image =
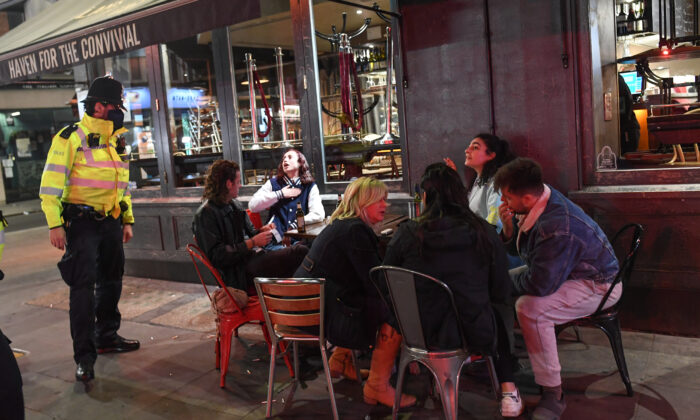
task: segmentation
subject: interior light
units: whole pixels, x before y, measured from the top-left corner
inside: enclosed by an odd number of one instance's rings
[[[12,112],[10,115],[13,117],[19,116],[20,114],[20,112],[18,111],[14,111],[16,112]]]
[[[260,83],[268,83],[269,81],[269,80],[265,78],[261,78],[260,81]],[[247,86],[249,84],[248,81],[249,80],[245,80],[241,82],[241,85]]]
[[[360,15],[361,14],[364,12],[360,9],[358,9],[357,11],[356,9],[356,14]]]

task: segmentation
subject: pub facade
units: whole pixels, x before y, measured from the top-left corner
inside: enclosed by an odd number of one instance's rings
[[[243,202],[275,171],[284,151],[293,146],[305,154],[329,212],[351,178],[372,174],[388,183],[393,213],[413,214],[414,188],[426,166],[445,157],[461,163],[464,149],[475,133],[490,132],[509,140],[517,153],[540,161],[547,182],[579,203],[611,235],[629,221],[644,224],[645,234],[631,283],[623,298],[622,325],[626,328],[694,336],[700,335],[692,306],[700,293],[700,263],[694,246],[700,238],[700,166],[694,165],[691,143],[672,152],[685,158],[679,166],[646,118],[636,150],[628,152],[620,141],[620,75],[645,62],[636,55],[647,54],[650,72],[663,73],[657,94],[648,74],[643,90],[633,93],[635,110],[653,117],[652,106],[667,105],[656,97],[671,89],[667,99],[691,99],[681,103],[690,111],[698,90],[670,85],[676,76],[694,75],[694,50],[682,58],[672,55],[686,46],[680,39],[697,35],[697,25],[670,37],[657,22],[670,22],[670,13],[616,1],[405,0],[367,1],[264,0],[122,1],[118,9],[107,2],[61,0],[0,37],[0,123],[6,194],[33,189],[52,135],[81,111],[77,106],[91,79],[109,73],[125,85],[131,181],[136,221],[134,239],[126,246],[127,274],[191,282],[195,277],[184,246],[192,240],[191,219],[200,201],[205,170],[215,159],[232,159],[242,164]],[[668,40],[671,57],[685,64],[654,67],[655,52],[663,39]],[[620,32],[619,10],[648,26],[632,22],[632,31]],[[697,12],[679,2],[677,15],[697,20]],[[657,44],[642,51],[644,41]]]

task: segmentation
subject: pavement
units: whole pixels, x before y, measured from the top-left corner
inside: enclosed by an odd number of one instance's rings
[[[96,364],[96,378],[88,387],[75,381],[66,301],[67,287],[60,278],[56,265],[62,253],[49,245],[45,227],[7,232],[5,253],[0,265],[7,276],[0,283],[0,327],[12,341],[24,382],[23,388],[27,419],[264,419],[269,360],[259,327],[246,326],[233,341],[231,361],[224,388],[219,388],[219,374],[214,365],[215,325],[200,285],[131,277],[125,278],[121,306],[124,317],[120,334],[141,340],[141,349],[133,353],[100,355]],[[561,334],[559,347],[567,406],[563,419],[697,419],[700,411],[700,339],[624,331],[623,342],[635,395],[627,398],[607,340],[602,332],[582,328],[582,340],[578,343],[570,331]],[[291,403],[286,393],[289,389],[289,374],[282,364],[277,364],[273,417],[284,419],[332,418],[324,374],[315,371],[320,368],[318,353],[308,347],[304,386],[298,388]],[[464,370],[460,382],[460,419],[499,419],[498,404],[491,393],[483,365]],[[341,419],[390,419],[390,408],[364,404],[360,386],[353,381],[338,378],[333,383]],[[430,375],[424,370],[418,375],[407,375],[405,389],[419,397],[418,406],[401,412],[401,419],[444,419],[440,402],[431,396]],[[528,360],[523,358],[516,380],[530,413],[539,398]],[[366,357],[360,364],[368,365]]]
[[[41,200],[37,198],[38,199],[22,201],[6,204],[1,205],[0,209],[5,217],[9,216],[13,216],[32,213],[41,211]]]

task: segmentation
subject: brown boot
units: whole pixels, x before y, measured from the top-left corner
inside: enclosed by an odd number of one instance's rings
[[[375,406],[378,402],[388,407],[392,407],[395,399],[395,390],[390,384],[391,372],[401,344],[402,338],[400,334],[387,324],[383,324],[380,329],[376,347],[373,352],[371,362],[369,377],[363,388],[364,402]],[[408,407],[416,404],[416,399],[414,396],[403,394],[400,399],[400,407]]]
[[[351,350],[337,346],[329,360],[330,377],[336,378],[343,376],[348,379],[357,380],[357,377],[355,367],[353,363]],[[360,369],[360,374],[362,379],[366,379],[370,372],[366,369]]]

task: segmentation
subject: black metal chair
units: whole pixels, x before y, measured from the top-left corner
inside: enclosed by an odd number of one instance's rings
[[[618,239],[622,238],[628,230],[633,229],[631,245],[609,290],[604,296],[595,312],[588,316],[577,319],[567,323],[556,326],[556,335],[569,326],[594,326],[602,330],[609,339],[613,353],[621,378],[625,385],[628,397],[634,395],[625,359],[621,336],[621,331],[618,316],[618,311],[622,297],[612,306],[605,308],[609,296],[616,285],[621,282],[624,290],[628,286],[630,276],[632,272],[644,229],[640,224],[631,223],[624,226],[616,233],[611,242],[614,246]],[[581,340],[576,330],[577,339]]]
[[[378,273],[384,274],[391,300],[403,339],[396,386],[396,394],[391,417],[396,420],[398,412],[405,370],[409,363],[413,361],[421,363],[431,371],[439,388],[445,417],[449,420],[457,420],[458,403],[459,377],[463,366],[472,362],[474,353],[469,351],[459,315],[452,292],[447,284],[430,276],[415,271],[393,266],[378,266],[369,271],[373,282]],[[415,285],[417,281],[430,281],[443,289],[449,298],[452,310],[455,315],[463,348],[440,350],[430,350],[426,342],[418,309],[418,302]],[[487,362],[494,393],[498,396],[498,382],[491,356],[483,355]],[[381,288],[377,287],[382,296]]]

